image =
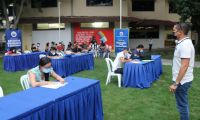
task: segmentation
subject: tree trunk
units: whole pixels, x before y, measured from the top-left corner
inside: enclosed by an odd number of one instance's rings
[[[200,30],[197,31],[198,35],[198,39],[196,47],[195,46],[196,52],[195,50],[196,54],[200,55]]]
[[[21,16],[24,6],[24,4],[26,1],[27,0],[22,0],[20,6],[19,13],[16,15],[16,19],[14,23],[13,28],[16,29],[19,22],[19,20]]]

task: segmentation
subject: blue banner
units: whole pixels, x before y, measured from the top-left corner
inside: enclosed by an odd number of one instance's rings
[[[8,29],[5,31],[6,37],[6,49],[8,50],[13,47],[15,47],[17,49],[21,49],[22,51],[22,34],[21,30],[17,29]]]
[[[114,29],[114,33],[115,47],[115,54],[116,54],[122,51],[124,48],[128,48],[129,36],[129,29]]]

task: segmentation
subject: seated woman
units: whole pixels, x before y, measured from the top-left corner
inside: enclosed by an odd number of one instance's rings
[[[30,79],[30,85],[33,87],[41,86],[51,84],[54,82],[47,81],[43,80],[45,79],[47,80],[49,76],[49,74],[54,78],[59,81],[63,84],[65,81],[65,80],[54,72],[52,66],[51,67],[51,62],[50,58],[46,57],[42,57],[44,58],[41,58],[39,62],[39,66],[36,67],[31,69],[31,70],[28,71],[29,81]]]

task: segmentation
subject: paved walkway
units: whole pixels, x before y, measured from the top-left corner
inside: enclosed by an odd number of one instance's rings
[[[172,60],[166,59],[162,59],[163,66],[164,65],[172,65]],[[199,62],[195,62],[195,66],[196,68],[200,68],[200,62],[198,61]]]

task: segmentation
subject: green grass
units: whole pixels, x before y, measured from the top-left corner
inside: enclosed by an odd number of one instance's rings
[[[153,54],[161,55],[163,59],[172,59],[173,57],[174,52],[174,48],[169,48],[167,49],[161,49],[153,50],[152,53]],[[195,57],[195,61],[200,61],[200,55],[197,55],[196,53]]]
[[[164,72],[160,79],[152,84],[152,87],[148,89],[123,88],[118,88],[117,83],[117,78],[112,79],[111,83],[106,86],[105,84],[107,72],[106,64],[103,59],[95,59],[95,69],[92,71],[84,71],[73,75],[76,76],[83,77],[100,80],[102,93],[103,103],[104,119],[107,120],[179,120],[179,115],[176,109],[175,100],[174,96],[168,91],[168,87],[171,82],[171,66],[163,66],[163,70]],[[26,73],[26,71],[22,72],[17,72],[13,73],[5,72],[3,70],[2,64],[2,60],[0,60],[0,85],[3,87],[5,94],[10,94],[22,90],[19,81],[20,76]],[[195,77],[192,88],[191,87],[189,96],[190,104],[191,120],[200,120],[200,94],[199,96],[200,90],[200,84],[199,77],[200,79],[199,69],[195,69],[194,72]]]

